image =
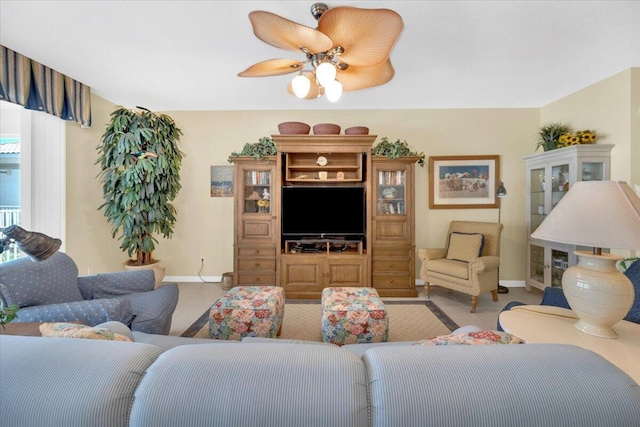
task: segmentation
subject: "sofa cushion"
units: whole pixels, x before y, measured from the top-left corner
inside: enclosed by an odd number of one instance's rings
[[[522,342],[518,339],[505,332],[487,330],[474,332],[452,334],[439,336],[431,339],[421,340],[414,345],[429,346],[456,345],[479,345],[502,344],[511,344]]]
[[[468,262],[480,256],[481,255],[484,242],[484,236],[479,233],[468,233],[452,232],[449,236],[449,244],[447,254],[447,259]]]
[[[129,427],[129,416],[136,389],[149,366],[154,362],[160,353],[159,349],[145,344],[111,341],[100,341],[60,338],[48,338],[0,335],[0,382],[2,389],[0,404],[1,423],[12,427],[55,426],[75,427],[92,426]]]
[[[524,344],[514,345],[376,347],[366,352],[363,357],[368,370],[371,408],[371,423],[372,427],[395,426],[532,426],[614,426],[637,425],[640,418],[640,397],[637,384],[624,372],[597,354],[575,346],[555,344]]]
[[[316,345],[254,343],[180,346],[163,353],[149,369],[137,390],[129,424],[139,427],[151,426],[156,427],[186,425],[191,427],[206,426],[312,426],[335,427],[368,425],[367,378],[364,363],[356,354],[332,346]]]
[[[118,333],[106,328],[100,327],[92,327],[75,323],[44,323],[39,326],[39,329],[43,337],[81,338],[86,339],[108,340],[132,342],[134,340],[126,335]]]

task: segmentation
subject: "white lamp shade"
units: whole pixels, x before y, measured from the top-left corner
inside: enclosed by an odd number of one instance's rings
[[[308,78],[301,74],[299,74],[293,79],[292,83],[292,87],[295,95],[299,98],[305,98],[309,92],[311,86],[311,82]]]
[[[320,85],[326,88],[336,79],[337,71],[334,64],[330,62],[324,62],[319,64],[316,70],[316,77]]]
[[[558,203],[531,236],[531,238],[561,243],[598,248],[612,248],[633,250],[640,249],[640,199],[625,182],[607,181],[581,181],[573,184],[570,189]]]
[[[327,86],[325,86],[325,94],[330,102],[335,102],[340,99],[340,98],[342,94],[342,85],[339,81],[335,80]]]

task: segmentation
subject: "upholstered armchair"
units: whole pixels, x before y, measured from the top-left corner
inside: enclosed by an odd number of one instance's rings
[[[34,261],[26,257],[0,264],[0,297],[5,304],[15,304],[19,306],[18,317],[14,322],[53,322],[76,321],[91,326],[108,321],[119,321],[130,326],[132,330],[154,334],[169,334],[171,319],[178,301],[178,288],[176,283],[162,285],[156,290],[153,271],[126,271],[78,277],[78,269],[74,261],[65,253],[55,252],[51,257],[41,261]]]
[[[446,242],[444,248],[430,249],[418,249],[418,256],[421,261],[420,277],[425,281],[425,286],[428,296],[431,285],[436,285],[471,295],[471,313],[475,312],[480,294],[491,291],[494,301],[498,301],[498,278],[500,237],[503,225],[499,223],[461,221],[452,221],[448,230]]]

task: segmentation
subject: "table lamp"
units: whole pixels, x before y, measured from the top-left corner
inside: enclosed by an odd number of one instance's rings
[[[612,326],[626,316],[634,302],[634,288],[629,279],[616,269],[616,262],[623,257],[602,253],[602,248],[610,248],[635,250],[640,248],[640,199],[625,182],[607,181],[583,181],[574,183],[569,190],[531,236],[532,238],[566,244],[593,247],[593,252],[581,251],[574,252],[578,257],[578,264],[567,269],[562,276],[562,287],[569,305],[579,320],[574,326],[579,330],[590,335],[606,338],[618,338]]]

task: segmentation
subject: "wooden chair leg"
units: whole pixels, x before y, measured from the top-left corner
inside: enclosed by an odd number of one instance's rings
[[[427,297],[429,297],[430,287],[429,283],[427,282],[425,282],[425,288]]]
[[[498,291],[496,290],[492,290],[491,293],[492,293],[493,301],[498,301]]]
[[[476,296],[471,296],[471,313],[475,313],[478,301],[478,297]]]

